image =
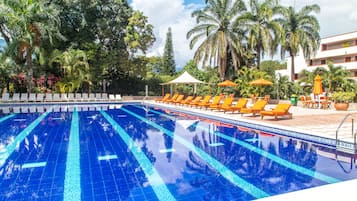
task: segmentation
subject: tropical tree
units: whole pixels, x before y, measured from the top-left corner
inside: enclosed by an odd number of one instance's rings
[[[2,5],[6,8],[3,8],[6,12],[2,14],[4,21],[0,28],[0,32],[8,43],[7,45],[6,54],[11,55],[14,59],[16,63],[23,65],[27,68],[27,88],[28,92],[31,92],[33,75],[33,58],[36,57],[39,64],[44,62],[42,45],[44,40],[50,43],[54,37],[61,37],[59,30],[59,26],[60,22],[57,10],[53,4],[46,4],[40,0],[5,0]]]
[[[81,50],[71,49],[65,52],[55,51],[53,52],[53,56],[50,62],[51,65],[58,66],[61,70],[61,75],[62,79],[60,81],[59,85],[66,88],[68,92],[76,91],[81,88],[82,84],[85,82],[89,83],[89,66],[85,52]]]
[[[307,5],[303,7],[298,11],[295,10],[295,7],[279,7],[278,12],[282,15],[275,20],[282,26],[281,49],[281,57],[283,58],[287,51],[291,59],[291,80],[294,80],[295,74],[295,64],[294,60],[300,49],[302,49],[304,54],[305,58],[310,58],[317,50],[319,46],[320,38],[319,31],[320,27],[316,15],[320,10],[319,6],[315,4],[311,5]]]
[[[250,0],[249,3],[250,11],[245,13],[242,18],[247,19],[247,26],[249,37],[248,42],[250,47],[255,50],[256,56],[256,64],[259,70],[260,65],[261,57],[264,57],[265,53],[269,53],[271,55],[275,54],[276,46],[276,41],[279,41],[280,31],[280,25],[272,19],[277,13],[277,0],[265,0],[261,2],[260,0]]]
[[[211,65],[209,66],[218,66],[219,75],[221,80],[225,79],[225,74],[229,65],[228,58],[231,59],[235,70],[238,70],[238,64],[239,54],[242,49],[240,35],[236,29],[240,15],[246,10],[244,1],[240,0],[233,1],[229,0],[207,0],[207,4],[203,9],[194,11],[191,16],[196,18],[197,25],[187,32],[187,38],[190,39],[190,48],[192,49],[198,43],[200,43],[197,48],[194,55],[194,59],[197,63],[202,61],[205,68],[207,60]]]
[[[133,56],[139,50],[144,54],[146,54],[146,52],[150,46],[154,43],[155,39],[154,35],[153,34],[153,27],[150,23],[149,25],[147,18],[149,17],[144,16],[142,12],[138,11],[134,11],[131,17],[129,18],[129,22],[126,28],[126,35],[124,39],[127,44],[128,48],[132,55]]]
[[[168,31],[166,37],[164,52],[163,57],[163,72],[168,75],[172,75],[171,76],[176,72],[176,68],[175,64],[174,55],[173,45],[171,28],[169,26]]]

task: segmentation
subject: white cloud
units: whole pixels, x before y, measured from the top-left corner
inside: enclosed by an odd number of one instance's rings
[[[156,39],[156,41],[152,49],[148,53],[148,55],[163,55],[166,36],[169,27],[171,27],[172,31],[173,46],[174,50],[176,64],[178,68],[182,68],[191,58],[192,60],[193,51],[189,47],[189,40],[186,39],[186,34],[195,24],[195,19],[191,18],[191,13],[198,8],[197,5],[192,4],[188,5],[184,5],[183,0],[149,0],[151,1],[143,0],[133,0],[132,5],[134,9],[144,12],[144,15],[148,16],[149,23],[154,26],[154,32]]]
[[[178,68],[182,68],[193,56],[194,51],[189,49],[189,40],[186,39],[186,34],[188,30],[195,26],[195,19],[191,17],[191,12],[203,6],[198,4],[184,4],[184,0],[132,0],[132,6],[134,9],[142,11],[149,18],[149,22],[154,26],[154,33],[156,37],[156,41],[153,47],[149,52],[148,55],[154,55],[158,56],[163,55],[163,53],[168,27],[171,27],[173,36],[173,44],[175,56],[175,60]],[[325,37],[348,32],[357,31],[357,10],[354,8],[357,4],[357,0],[341,0],[337,1],[317,0],[281,0],[281,4],[285,6],[289,5],[294,6],[298,9],[308,4],[318,4],[322,10],[317,16],[320,23],[320,33],[321,37]]]

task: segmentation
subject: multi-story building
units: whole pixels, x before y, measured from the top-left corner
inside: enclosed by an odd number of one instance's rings
[[[320,46],[316,54],[311,58],[306,61],[301,50],[295,58],[295,75],[294,80],[299,79],[298,74],[304,69],[312,71],[318,67],[323,67],[327,68],[327,64],[329,60],[333,62],[335,66],[343,66],[347,70],[351,71],[353,77],[357,77],[357,31],[353,32],[347,33],[324,38],[320,40]],[[286,75],[290,77],[291,67],[291,57],[287,57],[287,70],[280,70],[275,72],[281,75]]]

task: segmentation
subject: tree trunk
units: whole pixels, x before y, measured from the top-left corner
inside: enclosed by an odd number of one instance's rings
[[[291,53],[290,52],[291,60],[291,76],[290,74],[291,78],[292,83],[295,79],[295,72],[294,59],[295,59],[293,54]]]
[[[260,59],[261,51],[261,49],[259,45],[258,44],[257,51],[257,56],[256,54],[257,61],[257,69],[260,70],[260,61],[261,57]]]
[[[27,62],[26,62],[28,66],[27,84],[27,92],[30,93],[32,92],[32,81],[33,77],[32,60],[32,53],[31,48],[29,48],[26,54],[26,58]]]

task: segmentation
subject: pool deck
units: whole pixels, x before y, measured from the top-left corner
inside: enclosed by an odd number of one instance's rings
[[[149,100],[143,102],[169,108],[178,109],[190,112],[195,112],[212,116],[252,123],[288,130],[297,131],[311,135],[332,139],[336,139],[336,131],[340,124],[347,114],[351,114],[349,116],[339,130],[339,139],[349,142],[353,142],[352,131],[352,118],[357,118],[357,110],[337,111],[334,109],[318,109],[304,108],[300,106],[291,106],[289,111],[293,114],[292,119],[286,118],[280,118],[276,120],[272,117],[267,116],[262,120],[260,116],[253,117],[252,115],[248,114],[241,115],[236,113],[234,114],[195,108],[184,106],[180,106],[169,104],[158,103]],[[302,201],[300,200],[309,201],[332,201],[339,200],[350,201],[357,199],[357,197],[354,191],[357,184],[357,180],[351,180],[349,181],[341,182],[334,184],[330,184],[322,186],[269,197],[258,200],[261,201]],[[266,109],[274,108],[276,105],[267,105]]]

